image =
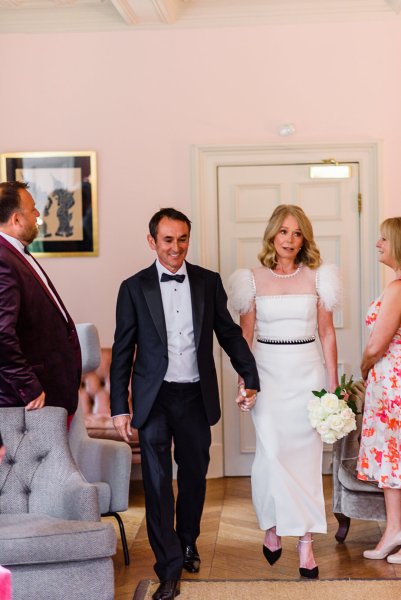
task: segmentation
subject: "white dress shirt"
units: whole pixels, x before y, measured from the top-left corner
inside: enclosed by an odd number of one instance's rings
[[[24,245],[18,239],[11,236],[3,232],[0,232],[0,236],[1,235],[21,253],[23,257],[30,265],[36,272],[40,277],[43,282],[46,286],[48,290],[58,307],[64,317],[66,321],[68,321],[67,316],[54,293],[50,287],[47,278],[45,274],[30,254],[26,254],[24,251]]]
[[[185,261],[176,274],[185,275],[185,280],[181,283],[173,281],[160,282],[162,274],[173,275],[157,259],[156,264],[165,318],[168,344],[168,366],[164,381],[186,383],[199,381],[199,376],[193,326],[191,294],[188,276]]]

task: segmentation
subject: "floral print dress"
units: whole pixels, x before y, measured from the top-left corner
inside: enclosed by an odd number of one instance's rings
[[[401,488],[401,326],[391,341],[387,350],[383,356],[371,369],[368,375],[362,429],[361,442],[357,467],[359,479],[377,482],[378,486],[382,488]],[[376,321],[381,305],[381,296],[371,304],[366,319],[366,324],[371,332]]]

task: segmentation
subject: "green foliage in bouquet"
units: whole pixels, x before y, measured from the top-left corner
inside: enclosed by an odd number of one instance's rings
[[[351,375],[349,380],[347,381],[345,373],[341,377],[339,386],[335,389],[334,393],[339,399],[343,399],[355,415],[360,414],[357,408],[357,400],[358,394],[355,393],[355,387],[359,390],[358,385],[358,381],[356,384],[353,380],[353,376]],[[312,392],[316,397],[321,398],[328,393],[326,389],[321,390]]]

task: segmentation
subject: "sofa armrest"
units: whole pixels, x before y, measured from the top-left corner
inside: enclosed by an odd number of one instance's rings
[[[97,487],[87,482],[74,464],[72,469],[68,473],[64,473],[62,479],[58,479],[56,474],[51,481],[45,480],[35,487],[35,493],[31,495],[28,512],[35,514],[46,514],[53,517],[65,520],[79,520],[100,521],[100,516]]]
[[[82,441],[77,462],[80,469],[86,480],[90,483],[104,482],[108,483],[111,489],[111,495],[110,512],[116,512],[127,510],[128,506],[128,501],[130,481],[132,452],[129,446],[124,442],[102,439],[98,439],[88,437]]]
[[[97,491],[96,487],[85,481],[79,472],[73,473],[62,489],[62,496],[63,500],[62,505],[63,514],[59,515],[54,515],[69,520],[96,521],[100,521],[100,515]]]

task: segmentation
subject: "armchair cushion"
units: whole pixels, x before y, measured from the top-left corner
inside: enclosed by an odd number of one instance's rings
[[[0,515],[0,562],[4,565],[14,565],[48,563],[56,563],[71,560],[72,555],[75,561],[96,559],[114,555],[116,542],[114,532],[107,523],[102,523],[87,521],[70,521],[57,519],[46,515],[32,515],[28,514]]]

